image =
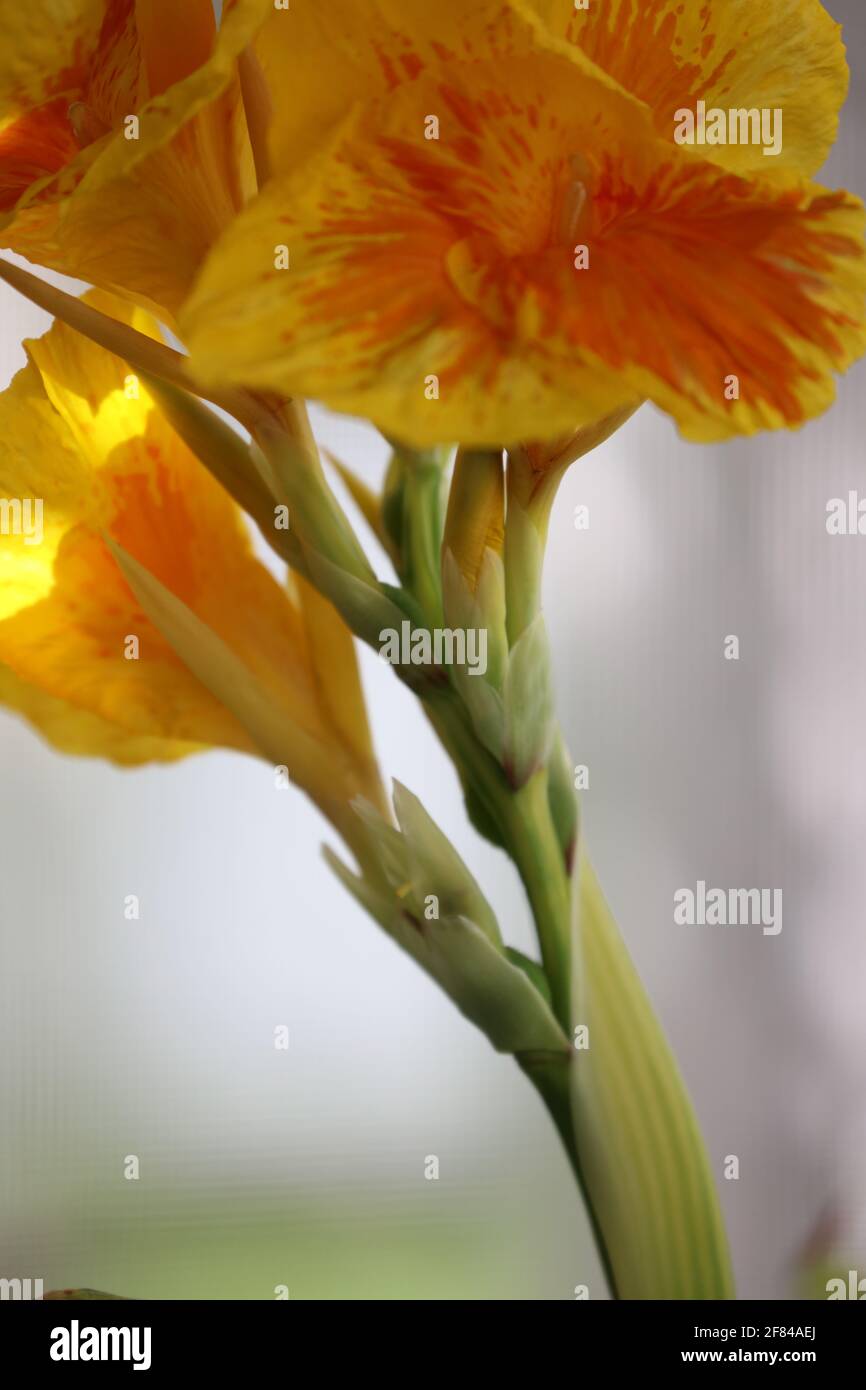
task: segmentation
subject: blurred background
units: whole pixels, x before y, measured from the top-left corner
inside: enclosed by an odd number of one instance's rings
[[[19,721],[0,712],[0,1273],[151,1298],[272,1298],[279,1284],[297,1299],[570,1299],[578,1282],[605,1296],[586,1221],[549,1119],[510,1059],[500,1057],[337,886],[317,853],[327,828],[296,792],[276,794],[270,767],[218,752],[135,773],[56,755]],[[866,538],[827,536],[826,502],[865,486],[866,365],[842,380],[835,409],[800,432],[708,448],[686,445],[651,407],[569,474],[555,511],[546,574],[546,605],[557,669],[559,710],[575,761],[589,767],[583,833],[617,918],[680,1061],[703,1127],[728,1221],[740,1297],[796,1296],[798,1261],[818,1231],[835,1230],[835,1247],[866,1257],[866,853]],[[496,908],[508,942],[531,950],[528,909],[511,866],[468,828],[455,778],[418,711],[384,664],[365,652],[362,662],[382,766],[417,792],[466,858]],[[672,893],[703,878],[709,885],[782,887],[785,925],[777,938],[750,929],[702,933],[673,925]],[[833,0],[825,6],[845,24],[853,89],[823,182],[862,193],[866,16],[861,0]],[[370,428],[318,413],[319,438],[375,481],[382,475],[386,448]],[[0,385],[24,363],[19,341],[48,327],[47,318],[0,285]],[[126,894],[141,896],[141,921],[124,920]],[[739,1181],[721,1178],[727,1154],[740,1156]],[[739,636],[740,661],[723,660],[726,635]],[[289,1027],[289,1051],[274,1051],[275,1025]],[[589,530],[574,529],[576,506],[589,507]],[[124,1179],[124,1159],[139,1158],[139,1181]],[[424,1179],[427,1156],[439,1157],[439,1181]]]

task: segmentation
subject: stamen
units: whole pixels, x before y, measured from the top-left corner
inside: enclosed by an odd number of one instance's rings
[[[554,209],[552,233],[555,243],[571,245],[578,240],[578,234],[587,212],[590,199],[590,169],[585,159],[579,155],[571,155],[564,179],[558,189]]]

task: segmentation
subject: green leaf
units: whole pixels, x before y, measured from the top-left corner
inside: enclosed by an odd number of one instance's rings
[[[591,868],[584,858],[580,864],[579,907],[575,914],[574,947],[576,990],[573,1021],[589,1027],[589,1047],[575,1050],[571,1067],[573,1112],[581,1176],[621,1299],[720,1300],[735,1297],[727,1243],[712,1172],[697,1121],[680,1072]]]

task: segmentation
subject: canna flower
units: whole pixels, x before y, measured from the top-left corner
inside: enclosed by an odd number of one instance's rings
[[[481,0],[476,4],[348,0],[275,13],[261,32],[259,54],[274,103],[269,152],[272,178],[217,242],[181,315],[181,326],[201,382],[273,389],[371,419],[389,435],[420,447],[451,440],[478,447],[561,440],[648,399],[670,415],[686,438],[701,442],[802,424],[831,404],[835,378],[866,348],[864,218],[860,201],[810,181],[832,143],[848,77],[839,30],[816,0],[655,1],[637,6],[618,0],[577,11],[570,0]],[[784,113],[779,156],[751,144],[681,144],[679,112],[698,103]]]
[[[210,0],[0,0],[0,243],[38,263],[123,294],[171,318],[185,296],[208,248],[256,189],[236,66],[237,58],[269,7],[264,0],[235,0],[227,5],[218,35]]]
[[[348,803],[357,796],[383,805],[350,634],[329,604],[294,575],[285,588],[254,555],[244,516],[156,410],[143,384],[115,357],[58,322],[45,337],[27,344],[29,360],[0,399],[0,698],[64,752],[101,756],[123,765],[173,760],[212,746],[265,755],[306,791],[337,824],[355,822]],[[196,646],[168,640],[127,580],[130,573],[169,598],[192,630]],[[87,300],[154,336],[148,316],[94,290]],[[220,699],[219,663],[224,664],[230,699]],[[201,679],[204,649],[217,680]]]

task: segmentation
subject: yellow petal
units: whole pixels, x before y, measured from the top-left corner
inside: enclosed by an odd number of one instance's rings
[[[531,16],[509,0],[435,0],[353,0],[346,4],[322,3],[318,0],[294,0],[289,9],[275,11],[259,36],[256,47],[275,109],[270,139],[274,169],[287,173],[305,159],[356,101],[388,94],[430,70],[529,52],[536,41]]]
[[[0,662],[0,707],[20,716],[58,751],[68,755],[101,756],[120,766],[136,766],[148,763],[173,761],[200,750],[200,746],[167,739],[135,736],[113,723],[46,693],[40,688],[21,679],[7,666]]]
[[[417,80],[351,114],[325,148],[294,176],[276,179],[226,233],[206,265],[182,319],[195,368],[206,382],[238,382],[321,400],[337,410],[368,417],[391,436],[421,446],[456,439],[473,446],[556,440],[649,397],[671,414],[690,437],[704,439],[800,424],[825,408],[834,395],[832,372],[844,370],[864,347],[864,262],[861,208],[856,199],[801,182],[736,177],[661,140],[606,86],[575,68],[566,50]],[[290,249],[290,269],[274,270],[271,251],[280,241]],[[440,111],[439,140],[425,140],[425,113]],[[738,377],[739,400],[725,395]]]
[[[23,106],[36,106],[68,91],[71,76],[83,70],[84,56],[95,51],[106,14],[106,0],[33,0],[25,5],[16,0],[0,0],[0,25],[4,40],[0,50],[0,121]]]
[[[319,740],[334,736],[320,705],[317,674],[310,661],[305,619],[275,579],[253,555],[246,524],[236,507],[154,410],[146,392],[121,362],[58,323],[46,337],[30,345],[31,361],[0,399],[0,497],[19,505],[42,503],[41,540],[21,509],[18,527],[5,525],[0,540],[0,659],[18,678],[46,696],[126,732],[136,741],[155,739],[250,749],[250,740],[233,715],[198,682],[145,615],[102,538],[108,534],[143,565],[224,642],[264,688],[274,692],[297,725]],[[112,302],[97,292],[88,298],[105,311]],[[138,659],[127,659],[130,636],[138,639]],[[129,312],[145,328],[141,312]]]
[[[265,0],[237,0],[228,7],[211,53],[206,52],[207,5],[198,0],[185,12],[184,41],[165,42],[172,35],[157,24],[163,7],[152,0],[101,5],[106,25],[74,50],[67,48],[63,26],[52,30],[44,1],[36,6],[16,7],[10,22],[11,41],[36,23],[44,27],[41,100],[35,77],[0,127],[0,221],[3,243],[35,261],[129,296],[170,318],[184,296],[208,247],[254,190],[253,170],[236,72],[236,59],[272,8]],[[162,89],[174,74],[182,79]]]
[[[686,437],[703,443],[766,429],[797,428],[826,409],[835,397],[834,373],[844,372],[866,349],[866,264],[863,203],[846,192],[831,192],[802,180],[786,187],[774,181],[741,180],[704,163],[690,168],[661,163],[649,181],[635,180],[630,192],[633,225],[600,237],[594,272],[571,328],[630,383],[639,397],[649,398],[674,417]]]
[[[548,235],[553,214],[556,149],[532,147],[526,135],[551,145],[554,134],[538,114],[544,110],[544,86],[559,76],[560,97],[569,100],[577,79],[570,62],[544,55],[529,67],[518,62],[471,67],[471,90],[454,86],[454,75],[418,80],[349,118],[328,148],[291,177],[274,180],[228,231],[206,265],[181,321],[195,368],[207,382],[226,377],[315,399],[347,413],[367,415],[393,437],[422,446],[450,441],[493,446],[523,438],[539,417],[554,435],[616,409],[629,394],[620,381],[575,353],[564,398],[556,399],[550,388],[548,357],[532,283],[533,261]],[[496,262],[488,270],[482,260],[488,248],[501,258],[514,256],[518,275],[500,303]],[[623,125],[631,118],[607,92],[588,81],[613,122]],[[273,247],[283,242],[290,249],[290,270],[274,270]],[[440,111],[440,139],[425,140],[425,115]]]
[[[191,461],[164,449],[166,441],[146,432],[147,401],[129,402],[124,397],[121,364],[112,393],[93,399],[93,431],[106,447],[100,464],[78,451],[73,433],[49,403],[37,369],[31,363],[0,398],[0,494],[24,507],[42,505],[42,539],[34,525],[7,528],[0,540],[0,657],[21,679],[46,694],[134,736],[248,747],[244,734],[213,699],[194,682],[159,635],[149,626],[99,536],[105,525],[124,532],[129,528],[170,554],[196,516],[179,491],[183,477],[195,484]],[[140,415],[141,436],[125,435],[131,414]],[[130,637],[138,641],[138,659],[126,659]],[[146,451],[163,447],[159,464]],[[80,378],[75,384],[83,394],[88,388]]]
[[[175,0],[135,0],[135,16],[139,42],[149,95],[159,95],[206,63],[212,51],[216,30],[216,23],[212,0],[185,0],[181,5]]]
[[[702,146],[702,155],[737,173],[754,172],[766,177],[779,171],[814,174],[823,163],[835,139],[839,112],[847,94],[848,72],[840,28],[818,0],[658,0],[605,0],[578,11],[572,0],[528,0],[553,36],[574,46],[650,107],[657,134],[669,142],[674,139],[675,113],[680,109],[696,110],[698,100],[705,100],[707,109],[782,111],[782,148],[778,156],[766,157],[760,144]]]

